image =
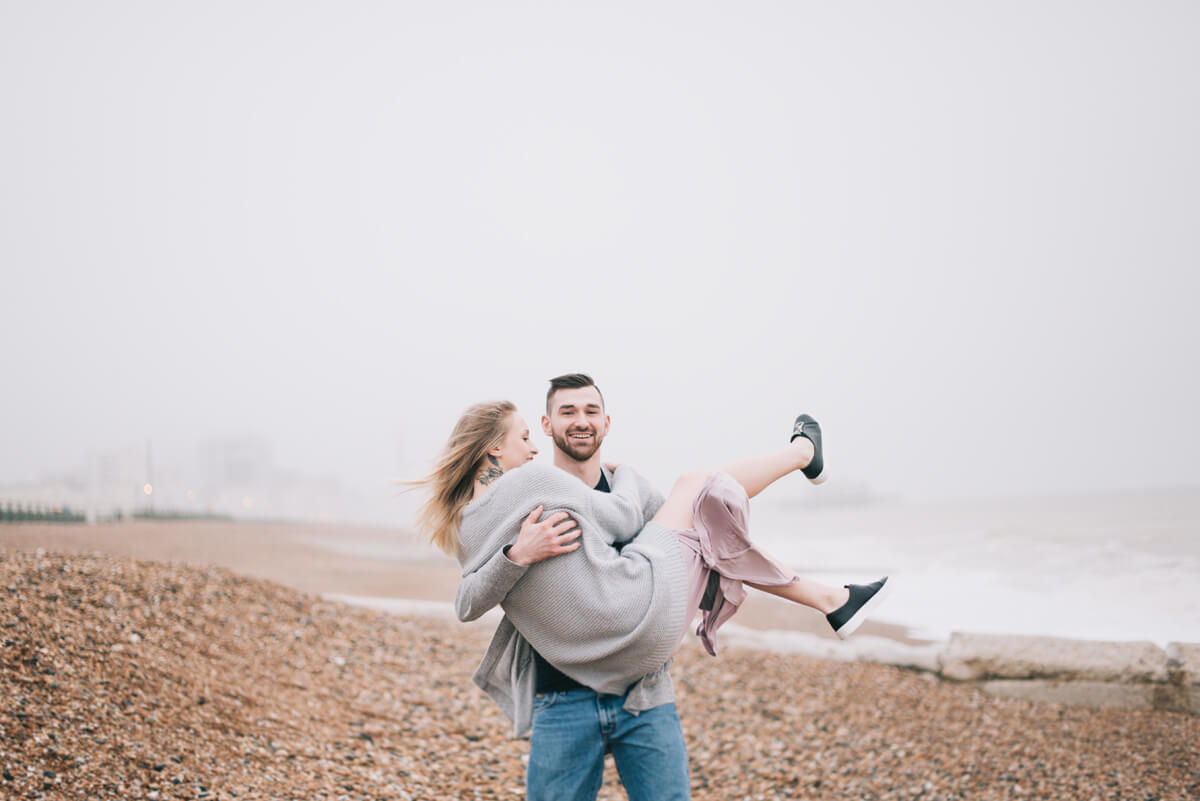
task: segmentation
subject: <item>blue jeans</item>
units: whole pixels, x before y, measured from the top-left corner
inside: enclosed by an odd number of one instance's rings
[[[602,784],[605,752],[610,751],[630,801],[687,801],[690,797],[687,755],[675,705],[670,703],[633,715],[622,708],[623,696],[598,694],[588,688],[540,694],[534,700],[530,754],[526,780],[527,801],[594,801]]]

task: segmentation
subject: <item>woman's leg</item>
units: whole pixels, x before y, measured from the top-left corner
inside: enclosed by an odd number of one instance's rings
[[[771,453],[726,464],[719,469],[735,479],[744,489],[748,497],[753,498],[768,486],[783,476],[806,467],[812,460],[815,452],[813,443],[805,437],[796,437],[785,447]],[[791,577],[790,584],[768,585],[745,582],[750,587],[828,614],[844,606],[850,598],[849,588],[831,586],[798,575],[759,549],[756,549],[783,573]],[[677,480],[665,502],[653,519],[668,528],[682,530],[694,528],[694,504],[709,475],[709,471],[696,471],[683,475]]]
[[[841,607],[849,600],[849,590],[845,587],[834,587],[797,575],[791,584],[771,586],[744,582],[749,586],[755,589],[817,610],[824,614],[828,614]]]
[[[753,498],[769,485],[785,475],[808,466],[814,455],[814,444],[805,437],[797,437],[784,448],[766,455],[737,461],[724,465],[720,469],[730,475],[744,487],[749,498]]]
[[[781,573],[791,579],[791,583],[764,585],[746,581],[747,586],[816,609],[826,615],[844,605],[850,596],[846,587],[834,587],[800,576],[760,549],[756,547],[757,552],[776,567]],[[694,511],[695,501],[708,477],[708,472],[699,471],[683,475],[676,482],[668,498],[653,519],[665,527],[678,531],[685,531],[694,527]],[[759,477],[770,475],[769,468],[753,464],[754,460],[747,460],[744,464]]]
[[[753,498],[773,482],[790,473],[806,467],[813,458],[814,450],[813,443],[804,437],[798,437],[783,448],[768,454],[740,460],[724,465],[718,469],[733,477],[745,490],[748,497]],[[680,530],[693,528],[693,505],[710,471],[696,471],[683,475],[677,480],[665,502],[653,519],[668,528]]]
[[[805,469],[814,459],[815,447],[805,434],[793,439],[787,447],[766,455],[728,464],[720,470],[726,476],[713,479],[713,493],[700,505],[708,537],[732,537],[741,548],[723,552],[737,554],[737,565],[723,565],[719,556],[700,556],[708,551],[696,529],[694,517],[699,496],[712,473],[701,470],[683,475],[676,482],[665,502],[653,519],[660,524],[676,531],[680,541],[702,561],[698,567],[706,566],[724,579],[739,581],[755,589],[814,609],[824,614],[837,635],[844,639],[856,630],[870,610],[885,598],[888,577],[870,584],[835,587],[799,576],[753,544],[746,529],[746,501],[789,472]],[[701,605],[699,593],[712,591],[711,574],[698,569],[689,588],[689,604]],[[712,654],[709,639],[721,622],[710,623],[707,615],[699,633]],[[757,566],[753,557],[748,564],[745,556],[751,553],[757,557]],[[730,478],[737,483],[738,489],[731,489]]]
[[[663,505],[654,516],[652,520],[671,530],[682,531],[694,528],[693,507],[710,471],[696,471],[679,476]]]

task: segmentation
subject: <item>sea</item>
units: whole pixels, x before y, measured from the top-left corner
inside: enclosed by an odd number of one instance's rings
[[[895,587],[876,617],[908,627],[915,636],[941,641],[953,631],[1040,635],[1102,641],[1149,641],[1164,647],[1171,642],[1200,642],[1200,488],[1032,497],[933,501],[861,500],[815,505],[762,496],[751,503],[752,537],[771,555],[805,575],[830,583],[865,582],[887,574]]]

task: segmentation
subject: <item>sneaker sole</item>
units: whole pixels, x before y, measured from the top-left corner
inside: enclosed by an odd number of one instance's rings
[[[825,483],[827,476],[825,472],[821,472],[823,473],[815,478],[808,479],[812,484],[816,485],[820,485]]]
[[[895,578],[889,577],[882,588],[867,602],[839,629],[835,632],[840,639],[846,639],[852,635],[878,606],[889,597]]]

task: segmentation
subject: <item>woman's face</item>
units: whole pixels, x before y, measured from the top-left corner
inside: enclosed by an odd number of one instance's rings
[[[530,431],[524,419],[515,412],[510,415],[508,422],[508,430],[497,455],[502,470],[507,471],[515,469],[532,460],[539,451],[531,438]]]

